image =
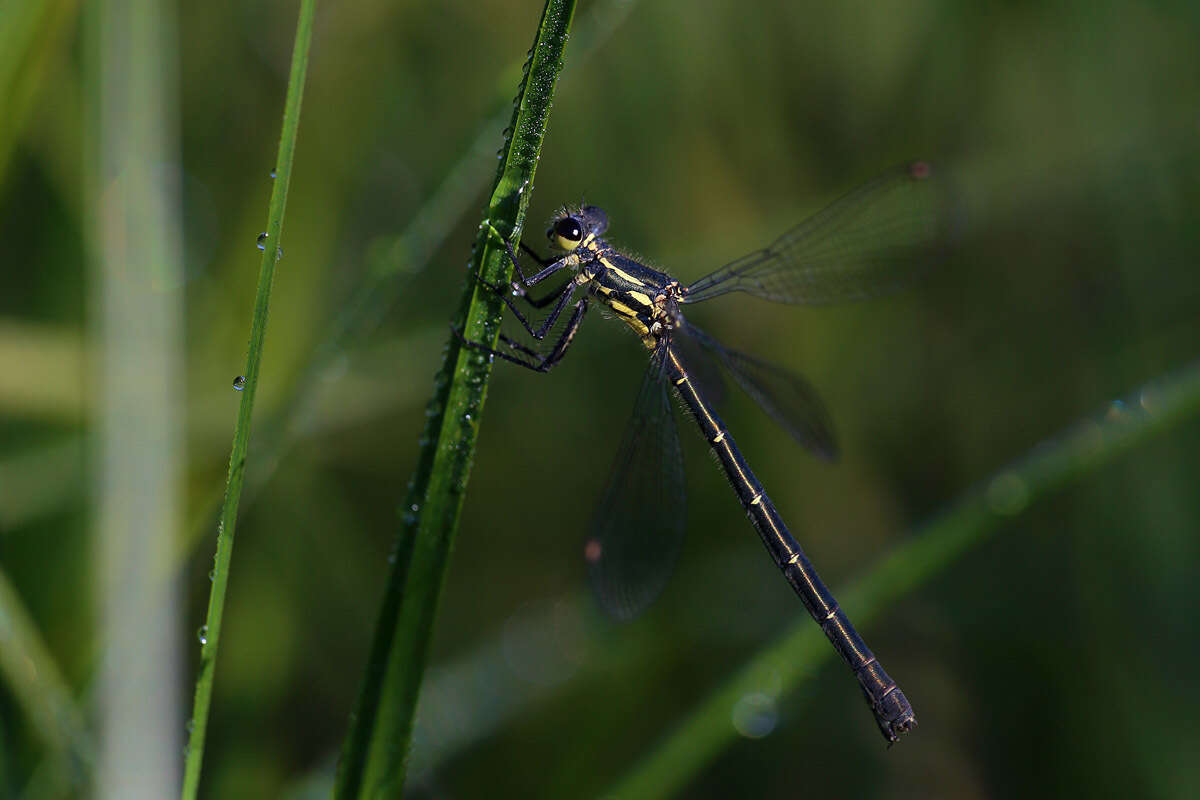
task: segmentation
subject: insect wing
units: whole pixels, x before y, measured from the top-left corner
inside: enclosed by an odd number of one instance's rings
[[[829,413],[814,387],[801,377],[780,367],[725,347],[702,331],[688,324],[687,331],[706,350],[717,358],[731,374],[744,391],[778,424],[786,430],[802,445],[827,462],[837,460],[838,450]]]
[[[672,339],[672,347],[686,366],[689,379],[709,404],[719,409],[724,404],[726,397],[726,388],[714,351],[702,339],[711,339],[687,323],[685,328],[675,330]]]
[[[909,284],[929,266],[951,238],[955,213],[946,181],[927,162],[915,162],[897,167],[838,200],[820,212],[783,234],[770,246],[731,263],[696,281],[687,290],[684,302],[699,302],[733,291],[743,291],[772,301],[801,304],[823,304],[878,296]]]
[[[663,376],[663,363],[667,347],[665,341],[657,350],[644,376],[630,421],[596,513],[591,537],[584,546],[590,578],[599,602],[608,614],[620,620],[629,620],[641,613],[662,591],[678,557],[685,526],[683,459],[678,434]]]

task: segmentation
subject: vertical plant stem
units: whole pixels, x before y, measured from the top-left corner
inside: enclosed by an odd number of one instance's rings
[[[201,663],[196,685],[181,797],[189,800],[197,795],[212,693],[215,666],[220,638],[238,508],[243,484],[253,406],[260,370],[271,291],[280,250],[282,230],[306,76],[316,0],[302,0],[294,45],[266,235],[260,242],[263,252],[261,262],[245,372],[236,382],[243,392],[239,409],[227,478],[226,493],[219,524],[213,581],[205,623],[201,631]]]
[[[334,795],[339,798],[398,796],[403,787],[407,751],[434,620],[474,454],[477,431],[491,369],[490,358],[464,348],[452,336],[435,383],[418,462],[406,501],[402,526],[357,709],[344,747]],[[507,282],[512,274],[505,250],[492,231],[519,240],[575,4],[572,0],[548,0],[525,69],[486,215],[477,235],[471,267],[489,281]],[[495,344],[499,331],[501,304],[496,297],[468,279],[455,323],[468,339]]]
[[[169,172],[179,164],[175,75],[174,17],[170,6],[152,0],[103,0],[88,9],[88,99],[89,167],[87,201],[89,244],[93,262],[92,323],[98,347],[93,368],[96,388],[93,460],[97,579],[100,612],[99,753],[95,797],[166,797],[179,783],[182,726],[176,696],[181,673],[178,633],[179,604],[171,556],[182,518],[184,464],[182,427],[183,345],[182,242],[179,199]]]

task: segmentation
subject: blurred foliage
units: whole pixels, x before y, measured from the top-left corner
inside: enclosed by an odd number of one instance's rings
[[[1200,336],[1200,127],[1200,14],[1195,3],[761,2],[646,0],[581,3],[534,193],[531,223],[584,196],[609,210],[612,238],[687,281],[768,241],[783,228],[893,163],[924,156],[951,170],[963,194],[968,233],[925,288],[892,299],[838,308],[797,310],[733,296],[695,310],[697,321],[730,344],[800,370],[822,391],[837,424],[844,456],[832,469],[803,455],[743,398],[731,397],[724,416],[777,505],[835,590],[978,480],[1131,387],[1196,358]],[[204,797],[308,796],[324,787],[357,691],[427,398],[495,160],[475,144],[511,94],[541,3],[451,1],[320,5],[262,381],[201,789]],[[686,796],[795,796],[799,779],[814,794],[941,797],[1101,795],[1192,797],[1200,790],[1197,588],[1200,584],[1200,424],[1192,420],[1081,485],[1042,501],[864,632],[914,704],[921,727],[887,752],[843,667],[831,666],[778,706],[771,735],[739,742],[696,776]],[[641,621],[617,628],[597,617],[583,591],[585,526],[633,399],[643,353],[634,339],[594,315],[565,363],[548,377],[497,367],[440,617],[416,743],[422,790],[436,796],[588,796],[611,784],[731,671],[803,615],[696,436],[687,435],[689,544],[667,593]],[[0,565],[86,715],[100,652],[92,583],[89,437],[94,383],[83,209],[82,57],[75,3],[18,0],[0,28]],[[178,7],[180,163],[162,165],[163,180],[179,180],[186,249],[188,495],[192,535],[178,545],[186,604],[178,641],[193,669],[237,395],[229,385],[242,366],[295,18],[295,4],[190,3]],[[388,248],[452,173],[479,177],[425,266]],[[38,737],[8,685],[0,689],[0,787],[10,792],[44,769]],[[311,363],[379,253],[392,254],[393,298],[368,325],[353,319],[322,370]],[[577,51],[589,28],[628,11],[611,34]]]

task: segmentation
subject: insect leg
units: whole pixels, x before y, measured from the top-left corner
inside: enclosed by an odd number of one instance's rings
[[[563,358],[581,324],[588,307],[587,298],[581,298],[576,304],[572,315],[563,332],[549,352],[544,354],[515,342],[507,337],[502,337],[503,341],[512,349],[530,356],[527,360],[501,350],[490,347],[482,343],[468,340],[456,329],[452,329],[455,336],[467,347],[494,356],[537,372],[547,372]]]
[[[538,255],[532,248],[523,242],[518,243],[522,250],[533,258],[543,269],[531,277],[527,278],[518,261],[513,244],[489,224],[489,231],[504,244],[509,259],[512,264],[521,284],[527,287],[533,285],[566,266],[563,262],[568,258],[566,257],[557,259]],[[514,289],[521,293],[520,287],[514,285]]]
[[[520,248],[533,259],[542,266],[547,266],[557,260],[552,257],[545,257],[541,256],[531,247],[523,241],[520,244]]]
[[[551,302],[556,301],[553,309],[536,329],[527,318],[516,306],[510,297],[498,287],[484,283],[502,299],[527,332],[536,340],[542,340],[557,321],[563,310],[570,300],[579,285],[572,279],[557,290],[539,301],[540,305],[534,305],[535,308],[543,307]]]

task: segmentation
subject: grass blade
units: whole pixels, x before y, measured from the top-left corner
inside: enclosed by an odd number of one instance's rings
[[[198,790],[216,659],[222,625],[223,613],[238,507],[243,484],[254,399],[260,370],[270,296],[277,262],[307,69],[316,0],[302,0],[294,46],[266,235],[260,244],[263,248],[245,374],[238,380],[243,392],[236,425],[218,534],[214,576],[202,638],[201,663],[196,686],[182,791],[182,798],[194,798]]]
[[[76,0],[28,0],[27,2],[6,4],[0,18],[0,186],[4,183],[15,145],[22,133],[43,82],[52,70],[55,59],[62,58],[67,50],[66,42],[77,16],[78,4]]]
[[[38,629],[6,573],[0,570],[0,674],[7,692],[21,709],[45,749],[48,778],[54,796],[68,796],[81,792],[88,772],[93,766],[94,757],[82,714],[76,704],[71,689]]]
[[[356,712],[343,752],[334,795],[341,798],[398,795],[403,787],[406,757],[435,614],[473,458],[477,431],[491,368],[490,359],[464,349],[451,337],[430,403],[421,452],[405,505],[405,515]],[[519,239],[575,4],[570,0],[548,0],[526,65],[492,194],[476,241],[472,263],[489,280],[506,283],[512,270],[503,248],[490,233],[492,228]],[[468,279],[456,323],[469,339],[495,343],[499,330],[501,302]]]
[[[1081,421],[1051,441],[1045,442],[970,491],[885,558],[850,590],[837,592],[850,616],[864,626],[872,621],[886,608],[936,574],[1041,496],[1087,476],[1142,443],[1200,412],[1200,361],[1146,385],[1126,399],[1113,402],[1101,418]],[[730,723],[730,712],[740,698],[774,685],[780,693],[793,689],[822,662],[835,656],[821,632],[806,618],[787,634],[761,652],[699,704],[677,729],[605,796],[620,798],[668,797],[680,792],[692,776],[737,738],[737,732]]]

